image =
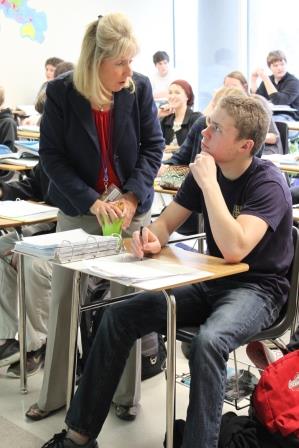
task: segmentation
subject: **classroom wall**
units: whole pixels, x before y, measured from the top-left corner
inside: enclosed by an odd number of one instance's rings
[[[29,7],[39,11],[44,11],[47,18],[47,30],[45,34],[45,40],[41,43],[20,36],[20,24],[4,15],[3,9],[0,9],[0,42],[1,60],[0,83],[6,90],[6,104],[13,107],[19,104],[32,104],[39,87],[44,81],[44,62],[48,57],[57,56],[73,62],[77,60],[83,35],[87,24],[96,19],[98,15],[110,12],[120,11],[128,15],[133,25],[140,44],[140,53],[134,61],[134,69],[148,75],[154,70],[152,56],[154,52],[161,49],[166,50],[173,58],[173,0],[138,0],[87,0],[83,2],[79,0],[66,1],[56,0],[23,0]]]

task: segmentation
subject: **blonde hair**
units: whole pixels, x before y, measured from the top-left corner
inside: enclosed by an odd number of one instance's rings
[[[130,23],[125,15],[118,13],[111,13],[98,19],[88,25],[82,44],[78,63],[75,68],[74,73],[74,84],[77,90],[87,99],[97,104],[106,103],[111,103],[111,93],[104,88],[99,76],[100,65],[104,59],[111,58],[116,59],[120,57],[129,55],[133,57],[138,51],[138,45]],[[128,84],[128,88],[134,92],[134,83],[130,77]]]
[[[216,107],[224,109],[231,118],[233,118],[235,127],[238,132],[238,139],[250,139],[255,142],[250,154],[254,155],[260,148],[264,142],[269,128],[270,121],[270,117],[268,112],[260,101],[256,98],[237,95],[239,96],[227,96],[222,98]]]
[[[246,98],[246,93],[242,90],[238,88],[234,87],[222,87],[220,88],[214,92],[213,96],[210,102],[207,106],[203,111],[204,116],[209,116],[217,105],[221,98],[222,98],[229,95],[234,95],[238,96],[239,95],[244,97],[245,96]]]
[[[5,94],[4,87],[2,86],[0,86],[0,105],[1,107],[4,102],[5,98]]]

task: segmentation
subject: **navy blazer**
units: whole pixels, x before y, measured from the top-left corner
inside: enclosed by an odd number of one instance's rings
[[[47,90],[47,98],[40,128],[40,158],[43,166],[50,180],[49,189],[50,201],[68,215],[75,216],[88,213],[90,207],[99,197],[99,193],[95,190],[101,164],[101,150],[90,103],[74,87],[72,79],[72,73],[67,73],[48,83]],[[135,73],[133,77],[136,89],[133,94],[126,88],[114,94],[112,143],[113,147],[114,166],[122,186],[122,192],[133,192],[139,199],[137,213],[143,213],[149,210],[152,204],[153,196],[153,183],[161,162],[163,149],[165,145],[160,126],[149,80],[145,76]]]

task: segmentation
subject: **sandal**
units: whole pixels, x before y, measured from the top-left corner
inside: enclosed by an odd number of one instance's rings
[[[64,406],[61,407],[55,410],[49,411],[45,411],[39,408],[37,403],[33,403],[35,404],[31,405],[27,412],[25,413],[26,417],[30,419],[30,420],[37,421],[41,420],[49,416],[63,408]]]

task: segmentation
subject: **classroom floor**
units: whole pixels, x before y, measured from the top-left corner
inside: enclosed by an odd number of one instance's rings
[[[37,400],[42,381],[43,370],[35,375],[28,378],[28,395],[21,395],[19,391],[19,380],[5,377],[6,368],[0,368],[0,448],[39,448],[56,432],[60,432],[63,428],[65,411],[61,410],[56,414],[38,422],[28,421],[24,415],[29,406]],[[98,440],[100,448],[162,448],[165,430],[165,405],[166,385],[164,372],[154,377],[142,382],[142,396],[138,416],[134,422],[125,422],[117,419],[112,408]],[[176,391],[177,401],[176,418],[185,418],[189,388],[177,383]],[[182,354],[179,341],[177,347],[177,374],[188,373],[188,363]],[[245,351],[242,347],[238,352],[238,360],[247,361]],[[225,404],[223,412],[236,411],[232,406]],[[247,414],[247,409],[236,412],[240,414]]]

